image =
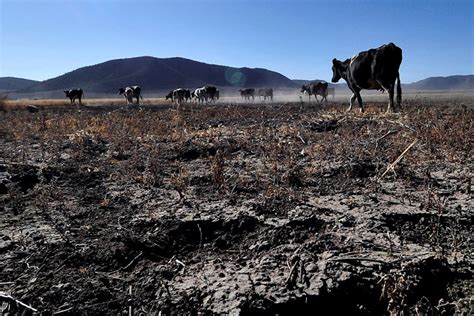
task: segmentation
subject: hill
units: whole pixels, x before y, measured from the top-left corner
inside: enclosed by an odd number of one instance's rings
[[[13,77],[0,77],[0,91],[12,91],[24,89],[39,83],[39,81]]]
[[[243,87],[247,86],[258,87],[268,86],[275,87],[296,87],[295,83],[286,77],[276,72],[259,68],[238,68],[219,65],[208,64],[178,57],[172,58],[140,57],[112,60],[95,65],[84,67],[54,78],[39,83],[22,91],[23,92],[53,91],[76,87],[80,87],[86,91],[91,92],[115,93],[119,87],[130,85],[140,85],[144,90],[153,91],[171,89],[179,87],[197,87],[208,84],[224,87]]]
[[[440,77],[431,77],[406,85],[406,88],[416,90],[474,90],[474,75],[452,75],[454,76]]]

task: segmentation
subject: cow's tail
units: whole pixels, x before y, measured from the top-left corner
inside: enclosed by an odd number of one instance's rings
[[[397,106],[400,107],[401,107],[402,97],[402,92],[400,80],[400,76],[398,72],[397,77]]]

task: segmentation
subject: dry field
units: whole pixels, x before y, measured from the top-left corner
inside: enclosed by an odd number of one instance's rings
[[[471,189],[473,176],[474,100],[431,100],[415,99],[406,101],[401,113],[385,115],[385,102],[367,102],[367,113],[344,113],[347,103],[331,103],[324,107],[299,103],[243,104],[216,104],[178,113],[160,101],[148,101],[141,110],[115,107],[108,102],[80,108],[44,101],[38,113],[29,113],[19,104],[4,104],[0,117],[0,302],[0,313],[113,314],[231,314],[302,315],[306,314],[357,315],[468,315],[472,310],[472,267],[473,203]]]

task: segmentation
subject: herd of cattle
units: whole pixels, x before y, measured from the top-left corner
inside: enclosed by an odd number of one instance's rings
[[[394,107],[394,99],[395,81],[397,85],[397,106],[400,106],[402,93],[400,83],[399,68],[402,61],[402,50],[392,43],[380,47],[361,52],[344,61],[340,61],[334,58],[332,62],[332,69],[333,73],[332,82],[336,84],[342,77],[347,83],[348,87],[353,93],[350,99],[350,105],[348,111],[352,109],[353,102],[357,99],[362,112],[363,105],[360,93],[361,89],[388,91],[389,99],[388,112]],[[192,90],[180,88],[170,91],[166,96],[166,100],[170,99],[179,105],[183,102],[194,101],[198,103],[216,102],[219,98],[219,90],[215,86],[208,85]],[[302,86],[300,92],[306,94],[310,100],[312,94],[319,103],[318,95],[322,97],[321,101],[327,101],[328,94],[334,98],[336,88],[328,87],[328,82],[313,82]],[[265,99],[273,100],[273,89],[269,88],[256,89],[252,88],[238,89],[243,100],[253,100],[257,97]],[[119,89],[119,95],[124,95],[127,105],[132,103],[135,98],[138,106],[142,98],[140,86],[130,86]],[[73,104],[77,98],[80,104],[84,94],[82,89],[73,89],[63,91]]]

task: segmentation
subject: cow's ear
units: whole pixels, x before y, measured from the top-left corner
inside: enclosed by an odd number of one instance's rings
[[[337,59],[335,58],[334,57],[332,61],[333,65],[336,65],[337,63]]]

